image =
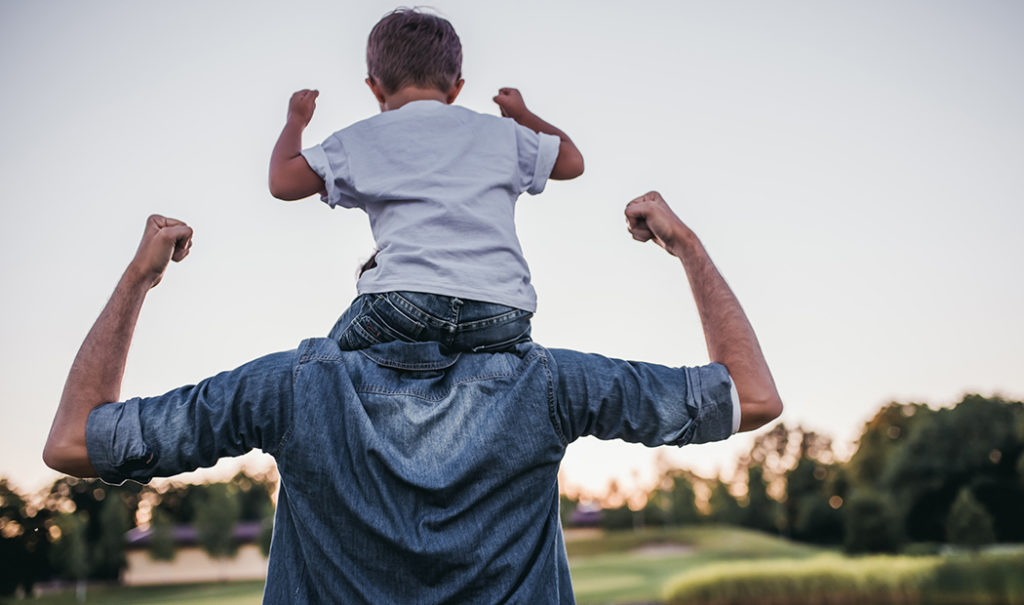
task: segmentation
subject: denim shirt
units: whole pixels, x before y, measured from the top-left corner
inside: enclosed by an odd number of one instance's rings
[[[445,355],[436,343],[389,343],[358,351],[343,351],[330,339],[309,339],[296,350],[272,354],[166,395],[101,405],[90,414],[87,429],[88,456],[102,480],[112,483],[173,475],[259,448],[275,457],[281,477],[264,603],[574,603],[559,518],[557,472],[567,444],[584,435],[655,445],[697,443],[724,439],[734,431],[730,376],[721,364],[678,369],[523,343],[514,353]]]

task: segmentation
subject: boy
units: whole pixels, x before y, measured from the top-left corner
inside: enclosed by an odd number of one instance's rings
[[[382,112],[336,133],[319,145],[302,151],[300,135],[314,113],[317,90],[302,90],[291,96],[286,124],[272,153],[269,179],[272,196],[293,201],[317,193],[331,206],[358,207],[367,211],[378,250],[374,263],[358,278],[358,297],[338,321],[330,335],[349,351],[392,340],[437,341],[452,351],[498,351],[529,339],[529,320],[536,307],[536,298],[513,224],[514,204],[521,192],[541,193],[548,179],[571,179],[583,173],[583,158],[567,135],[528,111],[518,90],[503,87],[494,99],[507,119],[481,114],[452,104],[462,89],[460,40],[448,20],[413,9],[398,9],[385,16],[371,31],[367,45],[368,83]]]

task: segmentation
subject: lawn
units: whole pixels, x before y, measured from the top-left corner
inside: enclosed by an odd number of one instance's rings
[[[817,554],[820,550],[750,531],[733,528],[707,526],[664,530],[628,531],[567,540],[567,544],[574,587],[580,605],[604,603],[647,603],[661,600],[663,588],[668,578],[702,565],[726,560],[757,559],[780,557],[799,558]],[[263,582],[232,583],[155,587],[94,587],[89,589],[87,602],[114,605],[259,605]],[[75,605],[74,593],[41,597],[30,602],[37,605]]]
[[[715,562],[773,558],[804,558],[820,553],[819,549],[793,543],[763,534],[740,529],[708,526],[667,530],[650,530],[623,533],[567,542],[574,590],[580,605],[612,603],[647,603],[661,601],[663,588],[666,581],[682,572]]]
[[[90,587],[87,592],[87,603],[100,603],[107,605],[259,605],[261,601],[263,581],[241,582],[150,587]],[[56,595],[50,595],[23,602],[35,605],[78,605],[73,591]]]

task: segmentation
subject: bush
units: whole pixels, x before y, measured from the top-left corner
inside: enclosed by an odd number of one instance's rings
[[[893,512],[893,508],[887,499],[879,493],[872,490],[859,490],[852,494],[845,507],[845,531],[844,546],[846,551],[851,554],[866,553],[893,553],[898,551],[903,539],[899,521]]]
[[[985,544],[993,543],[996,539],[992,517],[975,497],[969,488],[965,487],[960,490],[950,510],[946,523],[946,540],[951,543],[976,549]]]
[[[1024,605],[1024,555],[981,554],[972,556],[942,557],[912,557],[883,555],[855,558],[826,555],[806,560],[780,559],[711,564],[673,578],[666,586],[666,603],[682,605],[862,605],[944,604],[955,605]]]

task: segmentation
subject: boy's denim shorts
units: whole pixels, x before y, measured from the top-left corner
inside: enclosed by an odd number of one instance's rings
[[[410,342],[437,341],[450,351],[471,352],[496,352],[510,350],[520,343],[530,341],[530,324],[531,312],[503,305],[417,292],[398,291],[359,295],[341,316],[331,331],[329,337],[338,341],[342,350],[356,350],[395,340]]]

